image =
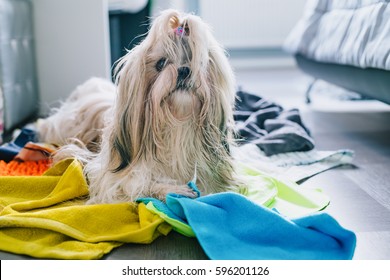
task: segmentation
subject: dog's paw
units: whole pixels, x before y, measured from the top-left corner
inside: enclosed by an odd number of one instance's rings
[[[187,185],[179,185],[181,186],[177,186],[177,190],[174,193],[185,196],[191,198],[195,198],[199,196],[199,193],[196,192],[191,188]]]
[[[165,202],[167,194],[173,193],[176,194],[184,196],[190,198],[195,198],[199,196],[199,194],[192,189],[187,185],[179,185],[161,184],[157,184],[155,188],[159,190],[155,193],[156,198]]]

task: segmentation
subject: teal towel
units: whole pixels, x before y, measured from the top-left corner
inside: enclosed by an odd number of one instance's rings
[[[274,211],[259,205],[255,204],[243,196],[235,193],[222,193],[191,199],[171,194],[167,196],[167,208],[182,219],[188,222],[204,250],[210,259],[240,259],[315,260],[352,259],[356,244],[356,237],[354,233],[341,227],[336,220],[326,213],[320,213],[293,220],[286,219]]]
[[[341,227],[336,220],[326,213],[319,213],[292,220],[286,218],[274,211],[254,203],[242,195],[234,193],[220,193],[192,199],[170,193],[166,198],[166,204],[154,199],[144,199],[144,203],[151,202],[160,211],[169,217],[188,224],[194,233],[209,258],[223,260],[240,259],[293,260],[315,260],[352,259],[356,244],[356,237],[354,233]]]

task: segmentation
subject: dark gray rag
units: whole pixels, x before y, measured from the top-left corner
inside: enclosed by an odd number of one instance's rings
[[[238,100],[235,113],[236,126],[238,131],[238,135],[239,143],[254,143],[269,156],[280,153],[299,151],[307,151],[314,148],[314,142],[310,135],[309,131],[302,122],[298,109],[292,109],[284,112],[281,106],[269,101],[264,100],[262,97],[241,91],[237,92]]]

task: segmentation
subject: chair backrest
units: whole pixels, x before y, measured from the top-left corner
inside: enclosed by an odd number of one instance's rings
[[[34,44],[33,23],[32,17],[33,9],[31,0],[0,0],[0,93],[2,90],[2,103],[0,99],[0,115],[0,129],[2,118],[4,121],[4,133],[10,132],[15,127],[22,124],[37,114],[39,106],[39,100],[36,69]]]

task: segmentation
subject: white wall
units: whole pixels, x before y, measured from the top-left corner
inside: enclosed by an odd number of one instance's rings
[[[231,63],[235,69],[251,69],[295,67],[295,62],[293,58],[282,51],[281,49],[285,39],[293,27],[302,15],[306,0],[297,0],[291,1],[279,0],[198,0],[199,14],[203,19],[211,25],[214,34],[216,38],[223,46],[229,50]]]
[[[303,8],[306,0],[295,0],[293,1],[279,0],[199,0],[200,16],[212,26],[216,37],[226,48],[268,48],[281,47],[282,43],[289,32],[301,16],[303,12]]]
[[[75,87],[92,76],[96,76],[110,78],[110,54],[109,43],[108,10],[106,0],[34,0],[34,25],[37,68],[40,95],[41,99],[41,113],[47,113],[48,107],[60,99],[64,100]]]
[[[153,16],[157,16],[161,13],[160,12],[166,9],[176,9],[182,12],[191,13],[198,13],[198,8],[199,0],[153,0],[152,2],[151,11],[151,15]]]

